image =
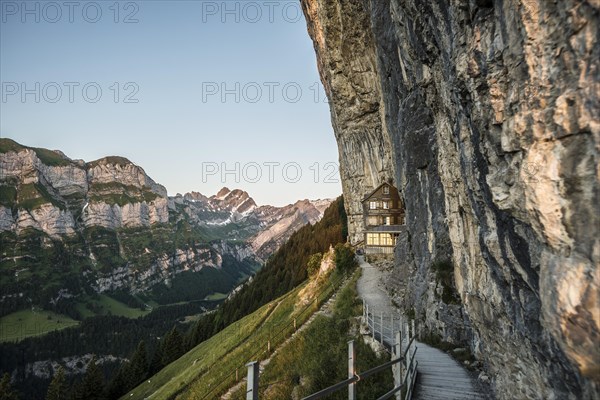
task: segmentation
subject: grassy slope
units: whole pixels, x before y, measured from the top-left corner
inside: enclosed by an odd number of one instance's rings
[[[357,335],[349,333],[356,330],[357,318],[362,314],[362,307],[356,289],[356,283],[360,275],[360,268],[353,276],[351,281],[337,294],[331,315],[318,315],[309,327],[280,348],[260,375],[260,398],[266,400],[286,399],[309,395],[343,380],[347,377],[347,342],[354,339],[356,355],[356,367],[358,372],[365,371],[388,361],[387,355],[377,354]],[[376,399],[393,387],[391,368],[358,383],[357,392],[359,398]],[[245,399],[247,385],[242,385],[231,395],[233,400]],[[326,398],[330,399],[347,399],[347,391],[344,389]]]
[[[18,152],[25,149],[29,149],[33,150],[41,161],[45,164],[51,166],[62,166],[69,165],[70,161],[66,159],[61,155],[51,150],[40,148],[35,148],[22,145],[10,139],[6,138],[0,138],[0,154],[11,152]]]
[[[299,301],[299,295],[304,285],[263,306],[256,311],[231,325],[209,339],[203,342],[123,397],[123,399],[144,399],[151,395],[155,398],[170,398],[176,395],[178,399],[190,399],[215,398],[236,383],[234,370],[238,369],[240,380],[246,373],[244,365],[251,360],[268,359],[267,344],[270,339],[272,351],[294,332],[293,321],[296,317],[298,327],[305,322],[335,290],[333,285],[322,279],[308,305]],[[340,279],[333,278],[334,282],[339,283]]]
[[[228,295],[224,293],[216,292],[212,294],[205,297],[205,300],[221,300],[227,298]]]
[[[0,342],[13,341],[21,340],[27,337],[42,335],[51,331],[58,330],[77,325],[79,322],[68,317],[67,316],[44,310],[33,310],[29,309],[12,313],[0,318]]]
[[[38,336],[53,331],[75,326],[80,322],[65,315],[59,314],[51,311],[39,309],[34,310],[26,309],[12,313],[0,318],[0,342],[13,341],[19,341],[28,337]],[[106,295],[98,295],[93,297],[88,297],[76,306],[83,318],[92,317],[98,315],[108,315],[121,316],[129,318],[136,318],[148,314],[150,310],[142,310],[130,307]],[[86,307],[84,303],[92,303],[99,312],[95,312]]]
[[[97,315],[106,315],[108,314],[116,316],[121,316],[129,318],[136,318],[148,314],[150,310],[141,310],[138,308],[132,308],[108,296],[101,294],[93,296],[89,296],[85,298],[79,303],[77,304],[76,308],[81,314],[83,318],[91,317]],[[95,312],[86,307],[86,303],[90,303],[94,305],[95,309],[97,308],[100,312]]]

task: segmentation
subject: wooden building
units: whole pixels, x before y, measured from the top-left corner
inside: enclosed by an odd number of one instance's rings
[[[363,211],[365,227],[364,236],[364,246],[366,254],[393,254],[397,239],[405,224],[405,208],[399,192],[391,183],[384,182],[363,199]]]

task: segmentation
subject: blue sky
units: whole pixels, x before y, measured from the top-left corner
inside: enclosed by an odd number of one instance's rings
[[[122,155],[141,165],[152,178],[166,186],[170,194],[195,190],[211,195],[224,186],[246,189],[260,204],[285,204],[299,199],[333,197],[342,193],[336,169],[338,156],[328,108],[317,72],[314,52],[298,1],[157,1],[119,2],[110,1],[80,2],[14,1],[0,0],[0,75],[2,86],[0,117],[0,135],[30,146],[60,149],[70,157],[91,160],[108,155]]]

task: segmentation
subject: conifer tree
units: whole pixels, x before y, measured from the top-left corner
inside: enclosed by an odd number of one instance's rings
[[[97,360],[95,355],[90,361],[83,379],[81,383],[81,389],[79,395],[82,398],[88,400],[104,400],[104,377],[103,373],[97,364]]]
[[[162,361],[163,365],[167,365],[177,359],[183,355],[183,343],[182,336],[175,326],[165,337],[164,341],[163,350]]]
[[[147,355],[146,350],[145,343],[142,339],[139,343],[136,350],[131,359],[127,379],[129,388],[134,388],[148,376],[148,366]]]
[[[0,400],[18,400],[19,396],[15,389],[11,386],[11,378],[9,374],[5,373],[0,381]]]
[[[67,398],[68,387],[66,381],[63,367],[59,367],[58,371],[55,373],[47,391],[46,400],[66,400]]]
[[[162,343],[158,343],[155,350],[149,366],[149,375],[152,375],[156,373],[161,370],[164,366],[162,362],[163,354],[162,347],[163,349],[163,343],[161,342]]]

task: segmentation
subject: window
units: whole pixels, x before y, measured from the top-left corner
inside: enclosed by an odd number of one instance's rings
[[[373,233],[367,233],[367,245],[373,245],[378,246],[379,244],[379,234]]]
[[[382,202],[383,208],[384,209],[389,209],[389,203],[388,201],[384,201]]]
[[[377,206],[377,202],[375,201],[371,201],[370,203],[370,207],[368,207],[372,210],[379,208]]]
[[[390,216],[386,216],[385,219],[385,225],[391,225],[391,218]]]
[[[391,234],[382,234],[380,238],[380,245],[391,246],[394,244],[393,238]]]
[[[392,246],[396,244],[396,240],[392,234],[382,233],[367,233],[367,245],[372,246]]]
[[[389,186],[384,186],[383,189],[383,193],[387,195],[387,194],[391,193],[389,191]]]

